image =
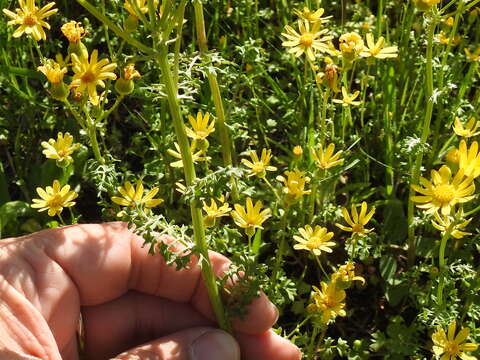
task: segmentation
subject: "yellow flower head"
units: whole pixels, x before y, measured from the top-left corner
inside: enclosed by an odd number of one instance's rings
[[[301,18],[308,21],[312,23],[320,22],[322,24],[328,22],[331,17],[332,19],[332,16],[322,17],[325,11],[323,8],[321,8],[315,11],[311,11],[309,8],[305,7],[304,6],[303,10],[294,9],[293,12],[294,13]]]
[[[74,151],[80,147],[80,144],[76,143],[73,143],[74,138],[68,132],[64,134],[60,131],[57,135],[57,140],[52,138],[47,141],[49,142],[43,141],[40,145],[45,149],[41,152],[48,158],[51,159],[55,159],[60,166],[61,167],[67,166],[74,161],[71,155]]]
[[[431,176],[433,183],[420,176],[420,183],[424,186],[412,185],[412,189],[423,195],[420,196],[412,196],[411,201],[419,203],[418,207],[426,210],[428,214],[432,214],[439,210],[444,215],[450,215],[452,208],[458,203],[464,203],[469,201],[474,198],[473,194],[475,190],[475,186],[471,177],[464,177],[464,170],[460,169],[452,180],[452,172],[448,166],[444,165],[437,171],[431,170]]]
[[[105,87],[104,79],[116,80],[117,76],[112,71],[117,67],[117,63],[109,63],[109,59],[103,59],[98,62],[98,50],[94,50],[90,57],[90,61],[88,61],[88,57],[80,57],[73,53],[71,55],[73,63],[73,67],[74,75],[70,87],[75,89],[76,93],[82,93],[87,90],[90,102],[94,105],[99,105],[99,97],[96,90],[97,86]]]
[[[235,209],[231,213],[232,217],[237,226],[245,229],[247,236],[252,237],[254,234],[257,228],[263,229],[262,225],[265,220],[267,220],[271,212],[269,208],[262,210],[262,202],[258,201],[253,205],[252,199],[248,197],[246,201],[246,208],[238,204],[233,205]]]
[[[343,164],[344,160],[345,159],[341,158],[343,151],[339,151],[334,154],[335,146],[333,143],[327,146],[326,149],[321,145],[316,149],[312,147],[311,150],[312,155],[315,161],[316,166],[322,169],[327,169]]]
[[[312,298],[313,302],[308,305],[307,309],[309,312],[322,314],[322,322],[326,325],[337,316],[346,317],[345,302],[346,294],[344,290],[337,289],[335,282],[327,283],[321,281],[321,290],[314,286],[313,287]]]
[[[461,121],[458,117],[456,117],[454,122],[453,129],[456,135],[464,137],[467,138],[475,136],[479,134],[480,134],[480,131],[477,131],[480,125],[480,121],[478,121],[473,117],[470,118],[465,127],[463,125]]]
[[[472,54],[469,49],[465,48],[464,51],[468,60],[469,61],[471,62],[480,61],[480,48],[476,49]]]
[[[434,5],[439,3],[441,1],[439,0],[412,0],[419,11],[427,11]]]
[[[433,344],[432,350],[437,358],[442,355],[441,360],[455,360],[457,357],[465,360],[470,360],[477,359],[473,356],[471,356],[464,353],[465,352],[477,351],[478,345],[473,343],[462,343],[468,338],[470,331],[468,328],[462,328],[455,337],[456,327],[456,322],[452,321],[448,328],[448,335],[442,328],[438,327],[436,332],[433,333],[432,338]]]
[[[210,160],[210,157],[206,156],[205,157],[204,150],[202,150],[196,151],[196,143],[192,142],[190,149],[192,157],[192,160],[194,163],[199,162]],[[174,162],[170,163],[170,166],[173,167],[179,168],[183,167],[183,162],[180,148],[178,144],[179,143],[174,143],[176,150],[170,149],[167,150],[168,153],[179,160]]]
[[[360,54],[363,57],[374,57],[379,59],[392,58],[396,58],[398,55],[398,50],[397,46],[386,47],[384,48],[385,41],[384,37],[380,37],[375,44],[373,33],[366,34],[367,45]]]
[[[281,35],[288,39],[281,44],[286,47],[292,47],[287,51],[298,57],[305,53],[308,60],[312,62],[315,60],[315,55],[316,51],[323,53],[329,53],[329,48],[326,42],[334,38],[333,36],[327,35],[329,31],[326,29],[320,30],[321,26],[321,22],[316,22],[310,27],[309,21],[305,21],[299,20],[298,23],[300,34],[289,25],[285,26],[285,32]]]
[[[446,26],[451,27],[454,25],[454,18],[451,16],[449,17],[445,20],[443,22]]]
[[[362,37],[358,34],[354,32],[344,34],[340,36],[340,50],[345,59],[351,61],[357,56],[361,54],[364,50],[364,43]]]
[[[451,46],[457,46],[461,41],[461,36],[457,35],[453,37],[451,43],[449,37],[450,36],[446,35],[442,30],[438,35],[437,33],[435,40],[439,43],[444,45],[448,45],[450,43]]]
[[[135,69],[135,64],[131,63],[130,62],[123,70],[123,79],[127,80],[127,81],[131,80],[135,78],[140,78],[141,76],[139,72]]]
[[[465,176],[475,178],[480,175],[480,154],[478,150],[478,144],[476,141],[472,142],[470,148],[467,147],[465,140],[461,139],[459,147],[459,168],[463,170]]]
[[[458,167],[459,162],[459,158],[460,152],[459,154],[459,149],[455,148],[453,148],[449,150],[446,155],[446,161],[451,164],[453,165],[457,165]]]
[[[329,88],[336,93],[341,91],[338,88],[338,78],[339,74],[338,73],[339,67],[334,64],[333,60],[329,57],[325,57],[326,66],[325,67],[324,72],[321,72],[316,75],[316,81],[321,84],[326,81]]]
[[[301,146],[300,145],[296,145],[293,149],[292,151],[294,156],[294,157],[298,159],[299,158],[303,155],[303,150]]]
[[[51,186],[47,186],[44,190],[38,186],[36,190],[41,199],[33,199],[33,204],[31,204],[31,208],[38,208],[40,212],[48,210],[48,215],[53,217],[54,216],[61,213],[64,207],[70,207],[75,205],[74,199],[78,198],[78,194],[74,191],[70,191],[70,186],[68,185],[61,187],[59,180],[54,180],[53,185]]]
[[[442,235],[447,231],[451,225],[454,218],[448,215],[442,216],[435,212],[434,214],[435,220],[432,220],[432,224],[437,230],[441,231]],[[453,237],[457,239],[463,238],[465,236],[471,235],[473,234],[462,230],[471,222],[472,218],[465,220],[461,223],[454,224],[450,234]],[[460,216],[464,216],[462,212]]]
[[[32,35],[36,41],[42,40],[46,40],[46,35],[43,27],[50,29],[50,26],[44,19],[56,13],[59,9],[52,9],[56,2],[51,2],[40,9],[35,5],[35,0],[19,0],[20,8],[15,10],[15,13],[7,9],[3,9],[4,14],[13,20],[8,21],[7,25],[20,25],[13,34],[13,37],[17,38],[24,34]]]
[[[215,225],[217,218],[225,216],[228,216],[231,209],[228,203],[225,203],[224,197],[223,195],[218,199],[221,205],[219,208],[216,201],[212,197],[211,202],[209,207],[203,200],[203,209],[206,214],[204,217],[204,222],[206,227],[210,227]]]
[[[351,209],[351,216],[345,207],[342,208],[343,217],[349,226],[345,226],[336,222],[336,226],[345,231],[350,232],[355,236],[364,236],[370,232],[374,229],[366,229],[365,226],[371,219],[375,212],[375,208],[373,208],[368,212],[367,202],[363,201],[360,206],[360,214],[357,210],[357,205],[352,204]]]
[[[349,262],[341,266],[340,266],[338,270],[332,274],[332,281],[343,287],[348,288],[352,281],[360,281],[364,285],[366,280],[361,276],[355,276],[355,265]]]
[[[158,187],[155,187],[149,191],[144,196],[144,187],[142,181],[138,180],[135,187],[128,181],[125,182],[123,186],[117,188],[118,192],[123,196],[121,197],[114,196],[110,198],[113,202],[121,206],[137,208],[136,207],[144,206],[148,211],[148,209],[155,207],[163,203],[163,199],[154,199],[154,196],[158,193],[159,189]],[[121,217],[122,213],[121,212],[116,215]]]
[[[310,180],[310,178],[306,177],[304,172],[295,169],[294,171],[285,171],[286,178],[283,176],[277,176],[276,179],[284,184],[283,191],[287,205],[291,205],[297,201],[305,195],[311,193],[310,189],[309,191],[304,190],[305,186]]]
[[[186,132],[189,137],[195,140],[205,140],[211,133],[215,131],[215,122],[214,118],[209,124],[210,116],[208,112],[203,115],[202,112],[198,112],[196,118],[190,115],[188,115],[189,122],[192,128],[186,127]]]
[[[363,101],[353,101],[359,96],[360,92],[361,91],[356,90],[353,94],[349,94],[346,88],[342,86],[342,94],[343,98],[342,100],[338,99],[333,99],[333,102],[341,104],[345,107],[351,105],[356,106],[360,105]]]
[[[44,65],[40,66],[38,66],[37,70],[43,73],[47,78],[50,83],[54,84],[58,84],[62,82],[64,77],[64,76],[67,72],[68,71],[66,67],[63,67],[52,59],[47,59]]]
[[[319,256],[323,250],[325,252],[331,253],[332,251],[331,247],[335,246],[335,242],[329,241],[333,236],[333,232],[327,232],[327,229],[323,227],[317,225],[314,229],[309,225],[307,225],[303,228],[299,228],[298,230],[302,237],[295,235],[293,236],[294,240],[299,242],[292,247],[297,250],[306,250],[312,252],[314,255]]]
[[[61,30],[64,35],[68,40],[71,43],[78,43],[85,34],[85,30],[81,25],[81,23],[75,21],[71,21],[62,25]]]
[[[249,176],[255,175],[261,178],[265,177],[267,171],[276,171],[278,168],[268,165],[272,157],[270,149],[263,149],[260,160],[255,150],[248,151],[251,161],[242,158],[241,162],[250,169],[249,172]]]

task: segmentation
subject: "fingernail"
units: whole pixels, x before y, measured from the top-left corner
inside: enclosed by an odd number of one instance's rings
[[[225,332],[220,330],[213,330],[215,331],[210,331],[202,335],[193,342],[191,346],[191,360],[240,360],[240,353],[239,346],[235,339],[232,336]]]

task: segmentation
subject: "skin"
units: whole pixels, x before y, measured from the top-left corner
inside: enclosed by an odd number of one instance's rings
[[[196,259],[192,258],[190,268],[178,271],[166,265],[161,256],[150,256],[142,246],[143,240],[129,231],[124,223],[77,225],[43,231],[19,238],[0,240],[0,359],[40,359],[45,360],[78,359],[77,331],[80,313],[83,320],[87,359],[136,359],[189,360],[189,345],[201,334],[211,331],[215,326],[213,314]],[[244,321],[234,320],[235,337],[239,344],[243,359],[299,360],[301,355],[297,347],[273,332],[271,328],[278,318],[278,311],[264,294],[254,300]],[[212,251],[210,257],[215,273],[220,275],[229,265],[229,259]]]

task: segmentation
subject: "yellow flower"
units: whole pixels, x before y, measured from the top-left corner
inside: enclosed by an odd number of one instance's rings
[[[128,81],[138,77],[138,78],[142,76],[140,74],[135,68],[135,64],[131,63],[130,63],[123,69],[124,71],[123,79],[127,80]]]
[[[446,161],[451,164],[453,165],[457,165],[458,167],[459,161],[459,151],[457,148],[453,148],[449,150],[446,155]]]
[[[363,57],[374,57],[380,59],[391,58],[395,58],[399,55],[397,54],[398,50],[397,46],[383,47],[385,42],[384,37],[380,37],[375,44],[374,38],[372,33],[366,34],[367,45],[364,49],[360,54]]]
[[[229,203],[224,203],[224,197],[223,195],[218,199],[221,205],[222,206],[218,207],[217,202],[212,197],[210,205],[209,207],[203,200],[203,209],[206,214],[204,217],[204,222],[206,227],[210,227],[215,225],[217,218],[225,216],[228,216],[231,209],[228,204]]]
[[[126,66],[123,70],[123,76],[120,76],[115,83],[115,89],[120,95],[125,96],[131,94],[134,90],[134,84],[133,79],[141,76],[139,72],[135,69],[135,65],[131,63]]]
[[[342,86],[342,94],[343,98],[342,100],[338,99],[333,99],[333,102],[338,103],[343,105],[341,106],[347,106],[351,105],[355,106],[359,105],[363,102],[361,101],[353,101],[359,96],[360,92],[361,91],[356,90],[353,94],[349,94],[346,88]]]
[[[49,142],[44,141],[40,144],[45,150],[41,151],[47,158],[56,160],[60,167],[67,166],[74,161],[71,155],[74,151],[80,147],[80,144],[77,143],[73,144],[73,136],[68,133],[68,132],[64,134],[60,131],[57,135],[57,140],[52,138],[47,141]]]
[[[454,25],[454,18],[451,16],[449,17],[445,20],[443,22],[446,26],[451,27]]]
[[[213,118],[209,124],[210,115],[208,112],[203,115],[202,116],[202,112],[198,112],[196,118],[188,114],[188,118],[192,128],[186,127],[187,136],[195,140],[205,140],[211,133],[215,131],[215,122]]]
[[[286,47],[292,47],[287,51],[298,57],[305,53],[308,60],[313,62],[315,59],[315,54],[317,50],[323,53],[329,53],[329,48],[326,44],[327,41],[333,39],[334,36],[326,35],[329,31],[326,29],[320,30],[321,26],[321,22],[314,23],[311,29],[309,21],[305,21],[299,20],[298,23],[300,33],[294,30],[291,26],[287,25],[285,27],[285,32],[281,35],[288,39],[281,44]]]
[[[476,49],[472,54],[469,49],[465,48],[464,51],[467,57],[468,61],[472,62],[479,61],[480,61],[480,48]]]
[[[254,234],[257,228],[263,229],[262,225],[265,220],[267,220],[271,213],[270,209],[264,209],[262,212],[262,201],[257,201],[253,206],[252,200],[249,196],[246,200],[246,209],[238,203],[234,205],[235,210],[230,213],[232,217],[237,226],[245,229],[247,236],[252,237]]]
[[[355,265],[349,262],[345,264],[339,267],[339,268],[336,272],[332,274],[332,282],[338,282],[342,283],[348,287],[349,287],[351,282],[354,281],[361,281],[362,285],[366,284],[365,283],[365,279],[361,276],[356,276],[355,273]]]
[[[325,57],[326,66],[324,72],[321,72],[316,75],[316,81],[321,84],[325,80],[327,83],[329,88],[336,93],[340,91],[337,84],[338,82],[338,73],[339,67],[334,64],[333,60],[329,57]]]
[[[332,16],[322,17],[325,11],[323,8],[321,8],[315,11],[311,11],[309,8],[305,7],[304,6],[303,10],[294,9],[293,12],[294,13],[301,18],[310,22],[313,23],[319,22],[323,24],[324,23],[328,22],[328,20],[333,17]]]
[[[366,229],[365,226],[371,219],[375,212],[375,208],[373,208],[367,213],[368,208],[366,203],[364,200],[361,204],[360,214],[357,210],[357,206],[353,204],[351,207],[351,217],[348,211],[344,206],[342,210],[343,217],[349,226],[345,226],[338,223],[335,224],[336,226],[345,231],[352,232],[352,235],[357,236],[364,236],[375,229]]]
[[[440,33],[436,35],[436,41],[441,44],[446,45],[448,45],[449,43],[449,36],[446,36],[444,32],[442,30]],[[461,41],[461,36],[457,35],[455,36],[454,36],[450,44],[452,45],[453,46],[457,46]]]
[[[37,67],[37,70],[43,73],[47,78],[50,83],[54,84],[58,84],[62,82],[64,77],[64,76],[67,72],[68,71],[66,67],[63,67],[52,59],[47,59],[44,65],[40,66]]]
[[[284,174],[288,177],[279,176],[278,175],[276,179],[284,184],[283,191],[287,205],[293,204],[303,196],[312,192],[309,189],[308,191],[304,190],[305,186],[310,180],[310,178],[306,177],[304,172],[295,169],[294,171],[285,171]]]
[[[454,218],[447,215],[442,217],[436,211],[434,214],[435,220],[432,220],[432,225],[443,234],[444,234],[451,225]],[[472,233],[461,231],[471,222],[471,218],[463,222],[453,225],[453,228],[451,232],[451,236],[457,239],[463,238],[465,236],[472,235]],[[464,215],[462,212],[460,216]]]
[[[117,63],[109,63],[109,59],[103,59],[98,62],[98,50],[94,50],[90,57],[90,62],[88,61],[88,57],[79,57],[74,53],[71,54],[74,74],[70,87],[75,89],[77,93],[82,93],[87,90],[90,102],[94,105],[99,105],[99,97],[96,88],[98,86],[105,87],[104,79],[116,80],[117,76],[112,71],[117,67]]]
[[[41,199],[33,199],[33,204],[31,204],[31,208],[38,208],[40,212],[48,210],[48,215],[53,217],[54,216],[61,213],[64,207],[70,207],[75,205],[74,199],[78,197],[78,194],[74,191],[70,191],[70,186],[68,185],[61,187],[58,180],[54,180],[53,185],[51,186],[47,186],[44,190],[38,186],[36,190]]]
[[[335,282],[328,283],[321,282],[321,290],[314,286],[313,287],[312,297],[313,301],[307,308],[308,312],[318,313],[318,312],[322,313],[322,320],[325,325],[338,316],[344,317],[346,316],[345,303],[346,294],[344,290],[337,290]]]
[[[138,180],[135,188],[128,180],[124,183],[123,187],[117,187],[118,192],[123,196],[121,197],[114,196],[110,198],[113,202],[119,205],[129,207],[135,207],[144,206],[148,210],[161,204],[165,200],[158,198],[160,199],[154,199],[154,196],[158,193],[159,189],[158,187],[155,187],[149,191],[144,196],[144,187],[142,181]],[[123,213],[121,212],[116,215],[120,217]]]
[[[412,0],[419,11],[427,11],[434,5],[439,3],[441,1],[439,0]]]
[[[340,158],[343,152],[344,151],[339,151],[334,154],[335,146],[333,143],[327,146],[325,150],[321,144],[317,149],[311,148],[312,155],[315,161],[316,166],[322,169],[327,169],[343,164],[344,160],[343,158]]]
[[[19,0],[20,9],[17,8],[15,13],[7,9],[3,9],[4,14],[14,20],[8,21],[7,25],[20,25],[13,34],[13,37],[17,38],[24,34],[32,35],[36,41],[42,40],[46,40],[46,35],[43,27],[50,29],[50,25],[43,19],[54,14],[59,10],[57,9],[52,9],[56,2],[51,2],[40,9],[35,5],[35,0]]]
[[[61,30],[64,35],[68,40],[71,43],[78,43],[80,40],[85,34],[86,33],[84,29],[81,25],[81,23],[75,21],[71,21],[62,25]]]
[[[478,151],[478,144],[476,141],[472,142],[470,148],[467,148],[466,142],[462,139],[459,146],[459,169],[462,169],[465,176],[475,178],[480,175],[480,154]]]
[[[250,169],[249,172],[249,176],[256,175],[260,178],[265,177],[267,171],[276,171],[278,168],[268,165],[272,157],[270,149],[263,149],[260,160],[257,154],[254,150],[249,151],[249,155],[252,161],[246,159],[242,159],[241,162]]]
[[[301,146],[300,145],[296,145],[293,149],[292,151],[295,158],[298,159],[303,155],[303,150]]]
[[[331,247],[335,246],[335,242],[328,241],[334,236],[333,232],[327,232],[327,229],[323,227],[317,225],[314,229],[309,225],[307,225],[303,228],[299,228],[298,230],[302,237],[295,235],[293,236],[294,240],[300,244],[296,244],[292,247],[297,250],[306,250],[312,252],[314,255],[319,256],[323,250],[325,252],[331,253],[332,251]]]
[[[183,167],[183,162],[181,152],[178,143],[174,143],[176,150],[170,149],[167,150],[168,153],[179,160],[174,162],[170,163],[170,166],[179,168]],[[200,150],[196,152],[196,146],[195,142],[193,142],[190,147],[191,154],[192,156],[192,160],[194,163],[199,162],[206,161],[210,159],[210,157],[206,156],[204,156],[204,151]]]
[[[479,345],[472,343],[462,343],[468,338],[470,331],[468,328],[462,328],[455,337],[456,327],[456,322],[452,321],[449,325],[447,335],[441,327],[438,327],[436,332],[433,333],[432,338],[433,344],[432,350],[437,358],[441,356],[440,360],[454,360],[458,357],[464,360],[474,360],[476,357],[465,354],[464,351],[476,351]]]
[[[420,176],[420,183],[424,186],[412,185],[412,189],[423,195],[420,196],[412,196],[411,200],[420,204],[416,206],[426,210],[428,214],[433,214],[439,209],[443,215],[449,215],[453,207],[458,203],[464,203],[469,201],[475,197],[470,195],[475,191],[475,186],[471,177],[464,178],[464,171],[460,169],[452,180],[452,172],[448,166],[444,165],[438,171],[434,170],[431,171],[431,176],[433,183]]]
[[[342,35],[339,40],[340,42],[340,49],[343,55],[347,60],[351,61],[357,56],[361,54],[364,50],[364,43],[362,37],[358,34],[354,32],[350,32],[352,33],[347,33]]]
[[[459,136],[465,137],[467,138],[475,136],[479,134],[480,134],[480,131],[477,131],[480,125],[480,122],[478,121],[473,117],[471,117],[465,127],[463,125],[461,121],[458,117],[456,117],[454,122],[453,129],[455,133]]]

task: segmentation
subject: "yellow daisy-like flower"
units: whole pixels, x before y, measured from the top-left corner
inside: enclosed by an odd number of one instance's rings
[[[128,181],[125,182],[123,186],[117,188],[118,192],[123,196],[121,197],[114,196],[110,198],[113,202],[121,206],[130,207],[138,207],[143,206],[148,210],[161,204],[165,200],[158,198],[160,199],[154,199],[154,196],[158,193],[159,189],[158,187],[155,187],[149,191],[144,195],[145,190],[142,181],[138,180],[135,187]],[[122,213],[121,212],[116,215],[121,217]]]
[[[472,116],[464,127],[461,121],[458,117],[456,117],[454,122],[453,129],[455,133],[459,136],[467,138],[475,136],[480,134],[480,131],[477,131],[480,125],[480,121],[478,121],[473,117]]]
[[[103,59],[98,62],[98,50],[94,50],[90,57],[90,63],[87,57],[79,57],[74,53],[70,54],[72,59],[74,75],[70,87],[75,89],[77,93],[82,93],[87,90],[90,102],[95,106],[99,104],[99,97],[97,93],[96,87],[99,86],[104,88],[105,86],[104,80],[109,79],[114,81],[117,77],[112,71],[117,67],[117,63],[109,63],[109,59]]]
[[[469,177],[476,178],[480,175],[480,156],[478,144],[476,141],[472,142],[470,148],[467,147],[465,140],[461,140],[459,147],[459,168],[463,170],[465,176]]]
[[[310,22],[313,23],[319,22],[323,24],[324,23],[328,22],[328,20],[333,17],[332,16],[322,17],[325,11],[323,8],[313,11],[306,7],[304,7],[303,10],[294,9],[293,12],[294,13],[301,18]]]
[[[204,222],[206,227],[211,227],[215,225],[217,218],[221,217],[228,216],[231,209],[229,206],[229,204],[224,202],[225,200],[223,195],[218,199],[221,205],[220,208],[217,204],[216,200],[212,198],[209,206],[202,200],[203,205],[203,209],[206,214],[204,217]]]
[[[469,49],[465,48],[464,51],[468,60],[469,61],[471,62],[480,61],[480,48],[476,49],[472,54]]]
[[[33,199],[33,204],[31,204],[31,208],[38,208],[40,212],[48,210],[48,215],[53,217],[54,216],[61,213],[64,207],[70,207],[75,205],[74,199],[78,198],[78,194],[74,191],[70,191],[70,186],[68,185],[61,187],[59,180],[54,180],[53,185],[51,186],[47,186],[44,190],[38,186],[36,190],[41,199]]]
[[[283,176],[277,176],[276,179],[284,184],[283,191],[287,205],[291,205],[307,194],[311,194],[311,190],[304,190],[306,184],[310,181],[310,177],[305,177],[305,173],[296,169],[293,171],[285,171],[286,178]]]
[[[62,82],[64,77],[64,76],[67,72],[68,71],[66,67],[62,66],[53,60],[51,59],[47,59],[44,65],[39,66],[38,65],[37,70],[41,72],[46,76],[48,81],[53,84],[58,84]]]
[[[321,144],[317,149],[311,148],[312,155],[315,161],[316,166],[322,169],[327,169],[343,164],[344,160],[345,159],[341,158],[343,151],[341,150],[334,154],[335,149],[335,145],[332,143],[327,146],[325,150]]]
[[[357,205],[352,204],[351,209],[351,215],[345,207],[342,208],[343,217],[349,226],[345,226],[338,223],[334,224],[341,229],[348,232],[352,232],[352,235],[357,236],[364,236],[375,229],[366,229],[365,226],[371,219],[375,212],[375,208],[373,208],[368,211],[368,207],[365,201],[360,204],[360,214],[357,210]]]
[[[67,38],[70,43],[78,43],[85,34],[86,33],[84,28],[83,28],[81,23],[75,21],[71,21],[62,25],[61,30],[65,37]]]
[[[250,169],[249,172],[249,176],[255,175],[261,178],[265,177],[267,171],[276,171],[277,169],[276,167],[268,165],[272,157],[270,149],[263,149],[260,160],[255,150],[249,151],[249,155],[252,161],[246,159],[242,159],[241,162]]]
[[[178,143],[174,143],[176,150],[170,149],[167,150],[168,153],[179,160],[174,162],[170,163],[170,166],[173,167],[179,168],[183,167],[183,162],[181,152]],[[199,162],[206,161],[210,159],[210,157],[206,156],[205,155],[203,150],[196,151],[196,145],[194,141],[191,145],[190,150],[191,150],[192,160],[194,163]]]
[[[232,217],[237,226],[245,229],[247,236],[252,237],[254,234],[257,228],[263,229],[262,225],[265,220],[267,220],[271,213],[270,209],[266,209],[262,210],[262,201],[257,201],[254,206],[252,200],[249,196],[246,200],[246,208],[238,204],[233,205],[235,209],[231,213]]]
[[[64,167],[68,165],[73,162],[73,158],[71,156],[72,153],[80,147],[80,143],[73,143],[74,138],[68,132],[64,134],[60,131],[57,135],[57,140],[52,138],[47,141],[49,142],[43,141],[41,145],[44,149],[42,152],[47,158],[56,160],[60,167]]]
[[[385,41],[384,37],[380,37],[375,44],[373,33],[368,33],[366,36],[367,43],[367,47],[364,47],[363,51],[359,54],[363,57],[374,57],[379,59],[392,58],[396,58],[398,55],[398,50],[397,46],[384,47]]]
[[[439,3],[441,1],[439,0],[412,0],[419,11],[428,11],[434,5]]]
[[[356,106],[360,105],[363,101],[353,101],[359,96],[360,92],[361,91],[356,90],[353,94],[349,94],[346,88],[342,86],[342,93],[343,99],[333,99],[333,102],[336,103],[342,104],[342,106],[347,106],[351,105]]]
[[[36,41],[46,40],[46,35],[43,27],[50,29],[50,26],[44,19],[56,13],[59,9],[52,9],[56,2],[50,2],[40,9],[35,4],[35,0],[19,0],[19,9],[17,8],[15,13],[7,9],[2,9],[5,15],[13,20],[8,21],[7,25],[20,25],[12,35],[16,38],[22,36],[23,34],[32,35]]]
[[[352,281],[360,281],[364,285],[366,280],[361,276],[355,276],[355,265],[349,262],[341,266],[340,266],[338,270],[332,274],[332,282],[341,283],[340,285],[343,286],[349,287]]]
[[[307,225],[303,228],[299,228],[298,230],[302,237],[295,235],[293,236],[294,240],[299,242],[292,247],[297,250],[306,250],[312,252],[314,255],[319,256],[323,250],[325,252],[331,253],[332,251],[331,247],[335,246],[335,242],[329,241],[333,236],[333,232],[327,232],[327,229],[323,227],[317,225],[314,229],[309,225]]]
[[[441,360],[454,360],[458,358],[465,360],[474,360],[476,357],[465,354],[465,351],[471,352],[472,351],[477,351],[478,345],[473,343],[463,343],[468,338],[470,331],[468,328],[462,328],[455,337],[456,327],[456,322],[452,321],[449,325],[447,335],[441,327],[437,327],[437,331],[433,333],[432,338],[433,344],[432,350],[437,358]]]
[[[435,220],[432,220],[432,225],[443,234],[444,234],[451,225],[454,218],[448,215],[442,216],[435,212],[434,214]],[[473,234],[462,230],[471,222],[472,218],[470,218],[463,222],[453,225],[453,228],[451,232],[451,236],[457,239],[463,238],[465,236],[471,235]]]
[[[187,136],[195,140],[205,140],[211,133],[215,131],[215,122],[214,118],[209,124],[210,116],[208,112],[203,115],[202,112],[198,112],[196,118],[190,115],[188,115],[189,122],[193,129],[186,127]]]
[[[329,48],[326,42],[334,38],[328,34],[329,30],[327,29],[320,30],[321,26],[321,22],[316,22],[310,29],[310,25],[309,21],[305,21],[299,20],[298,23],[300,34],[289,25],[285,26],[285,32],[281,35],[288,39],[281,44],[286,47],[292,47],[287,51],[298,57],[305,53],[308,60],[314,62],[316,50],[322,53],[329,53]]]
[[[428,214],[432,214],[439,210],[444,215],[450,215],[452,208],[458,203],[466,203],[474,198],[473,194],[475,190],[475,186],[472,177],[465,177],[463,168],[459,170],[452,180],[452,172],[448,166],[444,165],[437,171],[431,170],[431,176],[433,183],[420,176],[420,183],[424,186],[412,185],[412,189],[423,195],[420,196],[412,196],[411,199],[414,202],[419,203],[418,207],[426,210]]]
[[[314,286],[313,287],[312,298],[313,302],[307,306],[307,311],[314,313],[322,313],[322,322],[326,325],[337,316],[346,317],[345,302],[346,294],[344,290],[337,289],[335,282],[327,283],[321,281],[321,290]]]
[[[356,56],[360,55],[364,50],[364,42],[361,36],[355,32],[351,32],[342,35],[339,40],[340,42],[340,50],[345,59],[349,60],[349,61],[353,60]]]

